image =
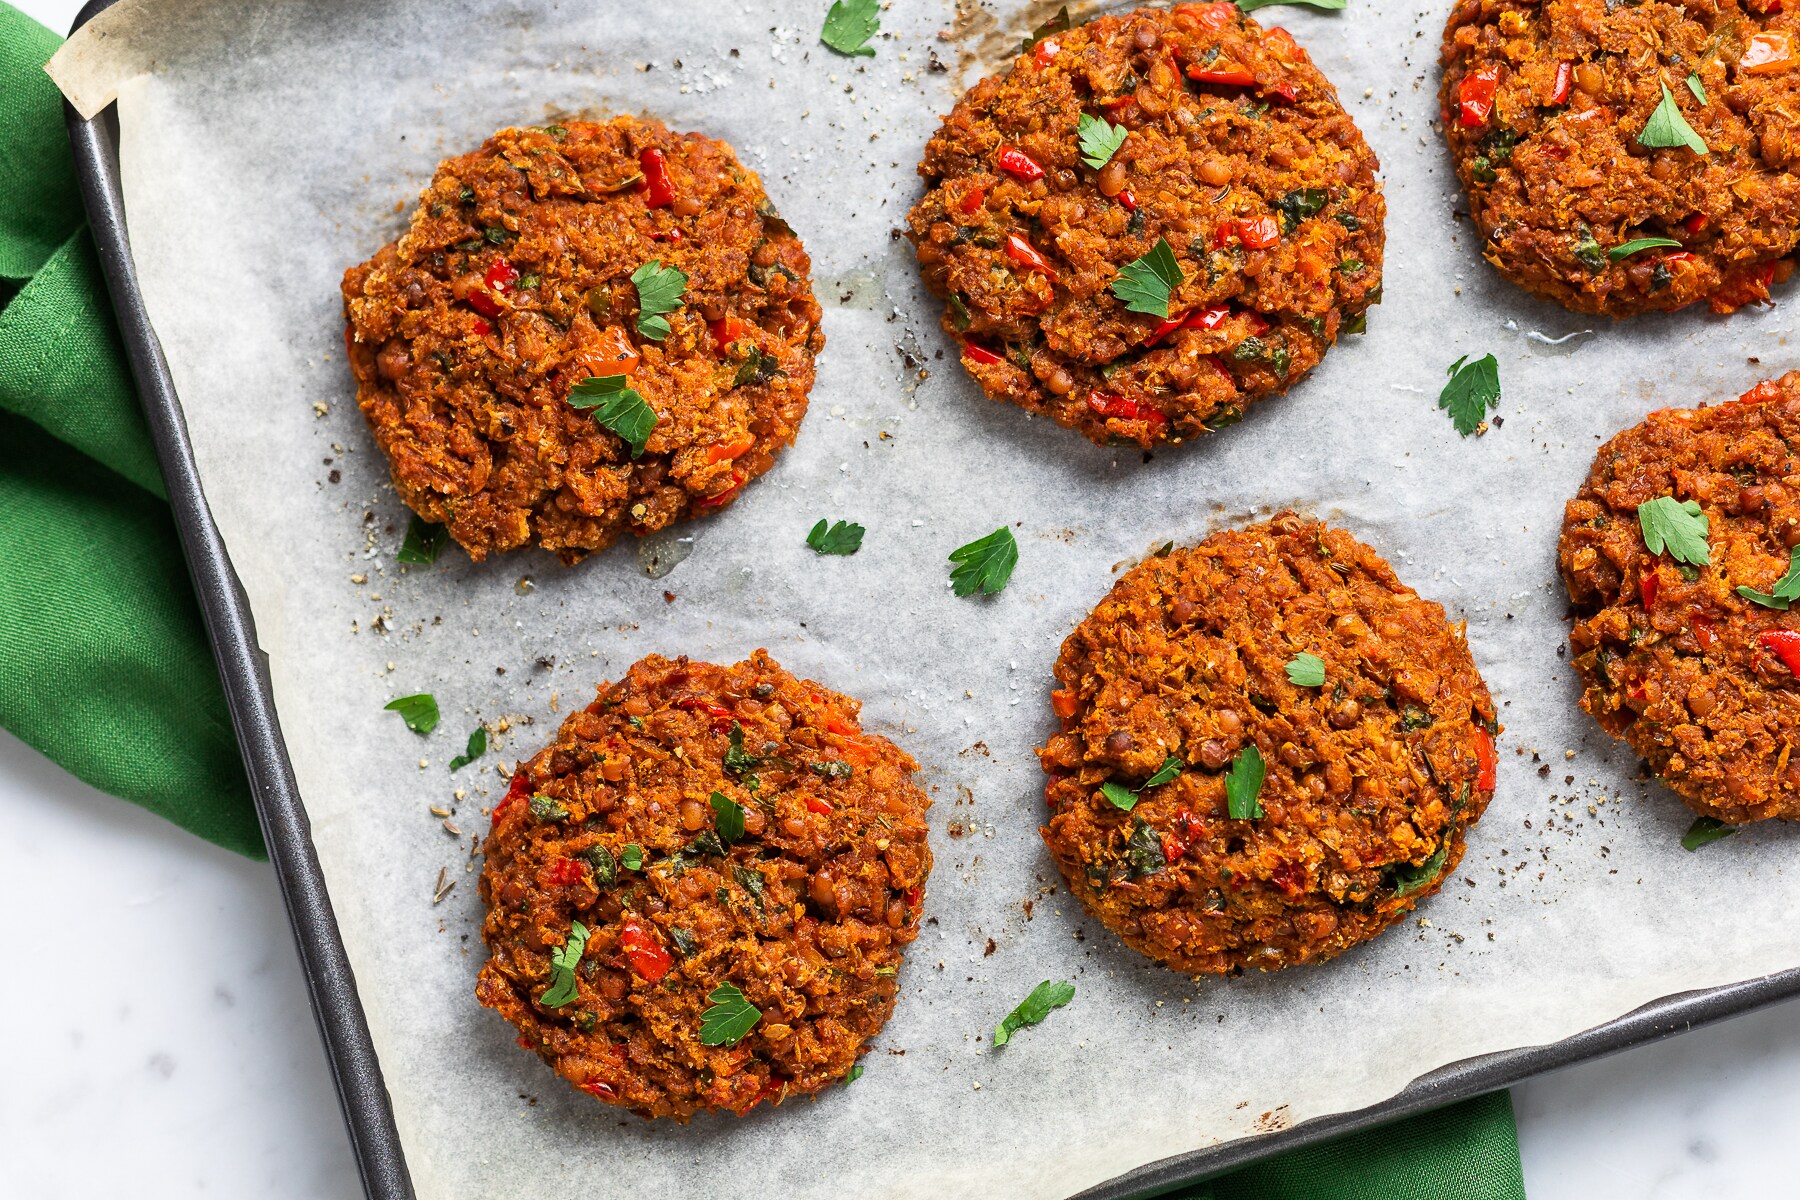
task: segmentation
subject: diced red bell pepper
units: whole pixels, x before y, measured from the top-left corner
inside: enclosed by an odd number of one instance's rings
[[[1553,106],[1565,105],[1569,100],[1572,90],[1572,63],[1562,62],[1557,65],[1550,97],[1548,103]]]
[[[508,791],[500,802],[493,807],[490,820],[497,822],[502,811],[515,802],[525,800],[532,791],[530,780],[522,769],[512,775]]]
[[[1049,66],[1060,51],[1060,41],[1055,38],[1044,38],[1037,42],[1033,51],[1034,62],[1040,68]]]
[[[632,970],[647,981],[653,983],[661,981],[672,967],[672,957],[649,928],[635,918],[628,917],[621,924],[620,945]]]
[[[599,1098],[606,1099],[616,1098],[617,1093],[613,1087],[603,1082],[591,1080],[578,1085],[582,1090]]]
[[[702,497],[693,501],[694,507],[700,509],[709,509],[722,506],[734,498],[741,489],[745,481],[745,477],[739,472],[733,472],[733,484],[724,491],[714,496]]]
[[[1181,5],[1174,10],[1175,14],[1190,17],[1199,28],[1211,31],[1217,31],[1234,20],[1238,12],[1237,5],[1227,2],[1215,2],[1211,3]]]
[[[1772,380],[1766,380],[1759,383],[1738,398],[1741,403],[1755,404],[1768,402],[1780,399],[1782,394],[1779,384]]]
[[[492,331],[491,325],[485,320],[476,315],[471,322],[471,329],[475,335],[483,337],[488,336]]]
[[[922,888],[918,886],[906,888],[903,894],[903,900],[908,908],[917,909],[922,899]]]
[[[494,262],[484,274],[481,288],[470,291],[467,302],[485,317],[497,318],[503,310],[503,298],[514,289],[519,273],[506,259],[499,259]]]
[[[1492,113],[1499,80],[1498,67],[1489,66],[1471,72],[1464,76],[1458,87],[1459,118],[1461,126],[1472,127],[1486,124]]]
[[[1163,833],[1160,839],[1162,852],[1167,863],[1172,864],[1177,862],[1186,854],[1188,847],[1184,841],[1172,833]]]
[[[998,165],[1000,169],[1024,181],[1029,182],[1043,178],[1044,174],[1043,168],[1033,159],[1022,151],[1010,146],[1001,146],[998,155]]]
[[[1280,241],[1280,223],[1272,214],[1258,217],[1234,219],[1225,222],[1215,233],[1215,246],[1227,245],[1234,235],[1247,249],[1266,249]]]
[[[1760,635],[1760,644],[1766,650],[1776,655],[1792,674],[1800,676],[1800,632],[1784,629],[1767,631]]]
[[[978,186],[971,189],[963,195],[958,203],[959,209],[966,215],[971,215],[980,210],[985,202],[986,194],[986,188]]]
[[[1712,619],[1698,612],[1689,615],[1689,624],[1694,636],[1695,640],[1702,650],[1709,649],[1717,641],[1717,637]]]
[[[1129,189],[1122,189],[1115,198],[1128,212],[1136,212],[1138,208],[1138,202],[1133,192]]]
[[[964,341],[963,346],[964,355],[974,363],[982,365],[992,365],[1004,362],[1003,356],[987,349],[974,341]]]
[[[1231,309],[1224,306],[1212,306],[1166,320],[1157,327],[1143,345],[1147,348],[1153,346],[1169,333],[1178,328],[1198,328],[1208,330],[1216,329],[1231,316]],[[1253,314],[1249,314],[1266,330],[1267,324]]]
[[[1478,768],[1476,787],[1478,791],[1491,792],[1496,788],[1498,757],[1493,737],[1486,729],[1478,726],[1476,730],[1475,751]]]
[[[1653,568],[1644,572],[1640,578],[1640,592],[1643,605],[1647,612],[1654,610],[1660,587],[1659,574]]]
[[[820,798],[808,796],[804,799],[805,807],[811,812],[821,815],[829,815],[835,811],[831,804]]]
[[[722,346],[727,345],[742,336],[748,329],[747,323],[734,315],[729,314],[716,321],[710,322],[708,327],[715,341]]]
[[[582,882],[585,876],[585,871],[581,864],[574,859],[563,857],[558,857],[550,862],[544,870],[542,881],[547,887],[564,887],[573,886]]]
[[[1054,713],[1059,719],[1066,720],[1072,717],[1077,710],[1078,702],[1078,696],[1074,691],[1059,689],[1051,691],[1051,705]]]
[[[1038,271],[1054,279],[1056,275],[1053,265],[1034,247],[1024,238],[1016,234],[1008,234],[1004,245],[1007,256],[1013,262],[1028,269]]]
[[[1681,229],[1690,236],[1699,234],[1707,225],[1708,217],[1703,213],[1697,212],[1690,215],[1681,222]]]
[[[667,169],[666,157],[662,149],[648,148],[639,153],[640,170],[643,176],[642,190],[647,206],[653,208],[669,206],[674,198],[674,191]]]
[[[1169,318],[1160,323],[1142,345],[1146,349],[1152,347],[1168,334],[1183,326],[1185,318],[1180,315]]]
[[[746,433],[737,439],[728,443],[715,444],[709,447],[706,455],[708,463],[715,463],[735,459],[754,447],[756,441],[752,434]]]
[[[1087,399],[1088,406],[1096,413],[1107,418],[1126,420],[1143,420],[1161,424],[1167,420],[1164,414],[1155,408],[1115,393],[1095,390],[1089,393]]]
[[[1215,61],[1214,64],[1203,66],[1196,64],[1189,67],[1186,72],[1188,77],[1198,82],[1223,86],[1253,86],[1256,82],[1254,74],[1247,68],[1228,62],[1222,64]]]
[[[1262,39],[1265,45],[1272,46],[1278,55],[1289,61],[1297,57],[1305,57],[1291,33],[1278,26],[1267,30]]]

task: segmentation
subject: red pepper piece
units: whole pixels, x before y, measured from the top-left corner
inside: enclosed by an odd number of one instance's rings
[[[1458,87],[1459,118],[1461,126],[1472,127],[1486,124],[1492,113],[1499,80],[1498,67],[1485,67],[1465,75]]]
[[[1130,398],[1109,392],[1096,390],[1089,393],[1087,400],[1090,409],[1103,417],[1124,420],[1143,420],[1161,424],[1167,419],[1159,410]]]
[[[811,812],[821,815],[829,815],[835,811],[833,806],[825,800],[815,797],[809,796],[804,799],[805,807]]]
[[[478,336],[486,337],[493,331],[491,325],[485,320],[478,316],[473,319],[471,326],[472,331]]]
[[[729,443],[715,444],[708,448],[706,457],[709,464],[735,459],[752,449],[755,444],[754,435],[746,433],[739,438]]]
[[[1129,189],[1123,189],[1116,196],[1117,201],[1129,212],[1136,212],[1138,208],[1138,202],[1133,192]]]
[[[1054,713],[1059,719],[1066,720],[1073,716],[1078,706],[1078,698],[1075,692],[1067,690],[1058,689],[1051,692],[1051,705]]]
[[[1172,11],[1185,24],[1190,21],[1203,30],[1216,31],[1235,20],[1238,10],[1235,4],[1218,0],[1218,2],[1180,5]]]
[[[531,791],[530,781],[524,771],[515,771],[511,778],[509,788],[503,799],[492,809],[492,819],[497,822],[502,811],[515,802],[525,800]]]
[[[653,208],[669,206],[674,198],[674,190],[668,173],[666,157],[661,149],[647,148],[639,153],[640,170],[643,175],[642,192],[648,207]]]
[[[1215,306],[1196,311],[1188,316],[1184,323],[1188,327],[1210,330],[1218,328],[1231,314],[1231,310],[1224,306]]]
[[[1759,383],[1739,397],[1739,402],[1752,404],[1769,402],[1780,399],[1782,394],[1779,386],[1774,380],[1766,380]]]
[[[1037,43],[1033,51],[1034,62],[1040,68],[1049,66],[1060,51],[1060,41],[1055,38],[1044,38]]]
[[[722,346],[727,345],[742,336],[747,330],[748,326],[744,321],[734,315],[728,315],[708,324],[715,341]]]
[[[1280,887],[1284,893],[1290,896],[1296,896],[1305,890],[1307,882],[1307,872],[1303,863],[1284,859],[1270,872],[1270,879]]]
[[[1047,258],[1025,239],[1016,234],[1008,234],[1005,243],[1005,250],[1009,259],[1016,264],[1031,270],[1039,271],[1054,280],[1056,273],[1054,268]]]
[[[1145,349],[1155,345],[1169,333],[1183,326],[1185,317],[1178,315],[1162,321],[1152,332],[1142,345]]]
[[[1689,616],[1689,621],[1695,640],[1702,650],[1709,649],[1716,642],[1717,638],[1712,619],[1700,613],[1694,613]]]
[[[907,907],[915,909],[919,907],[922,897],[922,887],[915,886],[904,890],[903,899]]]
[[[1041,166],[1028,155],[1014,147],[1002,146],[998,154],[998,165],[1000,169],[1024,181],[1029,182],[1043,178],[1044,172]]]
[[[633,971],[648,982],[655,983],[664,978],[672,966],[672,957],[662,946],[653,932],[637,919],[628,917],[621,924],[620,944]]]
[[[725,504],[734,498],[741,489],[745,481],[745,476],[740,472],[733,471],[732,475],[733,481],[732,485],[724,491],[714,496],[701,497],[692,501],[694,508],[705,509],[715,508]]]
[[[986,195],[986,189],[978,186],[964,194],[958,203],[959,209],[966,215],[972,215],[981,209],[984,203]]]
[[[581,864],[570,858],[560,857],[553,860],[544,870],[542,881],[546,887],[562,887],[573,886],[582,882],[585,877],[585,871]]]
[[[1766,650],[1776,655],[1787,669],[1796,675],[1800,675],[1800,632],[1784,629],[1768,631],[1760,635],[1760,644]]]
[[[1696,212],[1690,215],[1681,222],[1681,229],[1690,236],[1699,234],[1707,225],[1708,219],[1705,213]]]
[[[1185,71],[1188,77],[1198,82],[1223,86],[1253,86],[1256,82],[1255,76],[1246,68],[1230,63],[1216,63],[1208,66],[1192,65]]]
[[[675,708],[690,711],[702,711],[713,718],[713,725],[715,732],[726,732],[735,718],[733,710],[718,703],[691,696],[685,696],[676,700]]]
[[[1001,355],[989,350],[973,341],[965,341],[963,345],[964,355],[972,362],[983,365],[992,365],[1001,363],[1005,361]]]
[[[597,1081],[590,1081],[578,1085],[581,1089],[597,1097],[605,1099],[615,1098],[617,1094],[613,1086]]]
[[[1556,68],[1551,95],[1548,103],[1552,106],[1559,106],[1568,103],[1572,90],[1572,63],[1562,61]]]
[[[505,259],[498,259],[488,268],[483,277],[482,287],[469,293],[468,303],[484,316],[497,319],[504,307],[503,298],[512,291],[520,273]]]
[[[1476,727],[1475,750],[1478,768],[1476,787],[1478,791],[1491,792],[1496,788],[1498,757],[1493,737],[1485,728]]]
[[[1280,224],[1272,214],[1253,218],[1229,220],[1215,232],[1215,246],[1224,246],[1234,235],[1247,249],[1264,249],[1274,245],[1280,240]]]
[[[1640,592],[1643,605],[1647,612],[1654,610],[1660,587],[1659,574],[1653,568],[1640,575]]]
[[[1166,862],[1170,864],[1178,862],[1186,853],[1188,848],[1187,844],[1173,833],[1163,833],[1160,838],[1161,848]]]

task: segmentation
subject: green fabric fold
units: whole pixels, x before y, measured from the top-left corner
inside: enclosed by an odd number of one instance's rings
[[[147,429],[135,396],[94,251],[82,215],[57,92],[41,69],[60,41],[48,31],[0,1],[0,370],[0,724],[94,786],[158,813],[211,842],[257,858],[265,854],[217,673],[193,594]],[[1189,1200],[1524,1200],[1510,1097],[1502,1093],[1283,1156],[1175,1194]]]

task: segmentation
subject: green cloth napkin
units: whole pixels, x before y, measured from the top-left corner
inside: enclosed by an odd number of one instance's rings
[[[41,70],[60,40],[0,0],[0,387],[0,724],[92,785],[152,810],[216,844],[256,857],[265,855],[226,706],[79,202],[58,93]],[[1293,1153],[1176,1194],[1186,1200],[1524,1200],[1510,1096],[1500,1093]]]

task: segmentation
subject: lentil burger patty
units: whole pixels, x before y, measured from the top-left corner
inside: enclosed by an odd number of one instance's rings
[[[1488,259],[1513,283],[1579,312],[1616,316],[1680,308],[1703,299],[1719,314],[1768,298],[1771,284],[1788,278],[1800,229],[1800,116],[1800,27],[1778,0],[1640,0],[1458,0],[1445,29],[1441,99],[1448,142]],[[1687,145],[1643,146],[1676,140],[1656,114],[1671,106],[1705,145],[1704,155]],[[1679,242],[1613,257],[1624,245],[1649,237]]]
[[[495,808],[480,885],[490,958],[480,973],[476,996],[520,1029],[520,1042],[580,1089],[644,1116],[685,1119],[702,1110],[745,1112],[762,1100],[814,1093],[845,1076],[893,1010],[902,948],[918,935],[923,888],[931,865],[924,814],[931,802],[910,778],[917,764],[887,739],[860,730],[856,702],[785,672],[762,650],[732,668],[649,656],[564,722],[554,743],[518,766],[506,798]],[[720,1004],[759,1011],[752,1027],[707,1031]]]
[[[569,563],[611,544],[624,529],[642,535],[726,505],[796,436],[823,341],[806,252],[727,144],[694,134],[674,134],[657,122],[621,117],[610,122],[502,130],[476,151],[441,163],[403,236],[345,274],[346,341],[359,401],[403,499],[424,519],[442,523],[475,560],[534,541]],[[614,406],[576,408],[569,393],[586,379],[613,376],[642,398],[656,419],[638,456],[626,438],[599,423]],[[653,263],[685,274],[665,315],[644,311],[634,276]]]
[[[1800,760],[1792,756],[1800,710],[1800,622],[1779,592],[1800,541],[1800,466],[1793,449],[1800,441],[1800,371],[1754,387],[1738,403],[1659,411],[1605,443],[1578,494],[1566,507],[1558,561],[1576,615],[1569,641],[1583,685],[1582,705],[1610,734],[1625,741],[1692,810],[1732,823],[1772,818],[1800,819]],[[1705,563],[1680,562],[1666,540],[1659,555],[1649,552],[1639,509],[1664,497],[1697,505],[1705,521]]]
[[[1042,833],[1066,880],[1092,914],[1136,949],[1184,972],[1227,974],[1249,967],[1270,970],[1331,957],[1387,928],[1448,878],[1465,850],[1465,831],[1486,809],[1496,784],[1495,711],[1459,628],[1448,625],[1442,606],[1417,596],[1371,549],[1340,531],[1284,512],[1267,523],[1214,534],[1196,546],[1149,559],[1127,572],[1062,645],[1052,702],[1061,726],[1040,752],[1051,816]]]
[[[1098,442],[1176,443],[1234,421],[1252,401],[1284,390],[1307,372],[1380,295],[1385,205],[1375,175],[1378,164],[1329,83],[1283,29],[1265,30],[1228,2],[1106,16],[1040,41],[1004,74],[984,79],[961,98],[928,145],[919,169],[928,189],[910,213],[910,231],[928,288],[951,303],[942,324],[962,345],[962,362],[988,395],[1046,415]],[[1123,268],[1166,241],[1181,275],[1164,316],[1134,310],[1111,289]],[[1128,135],[1100,170],[1085,160],[1078,130],[1083,118],[1102,118]]]

